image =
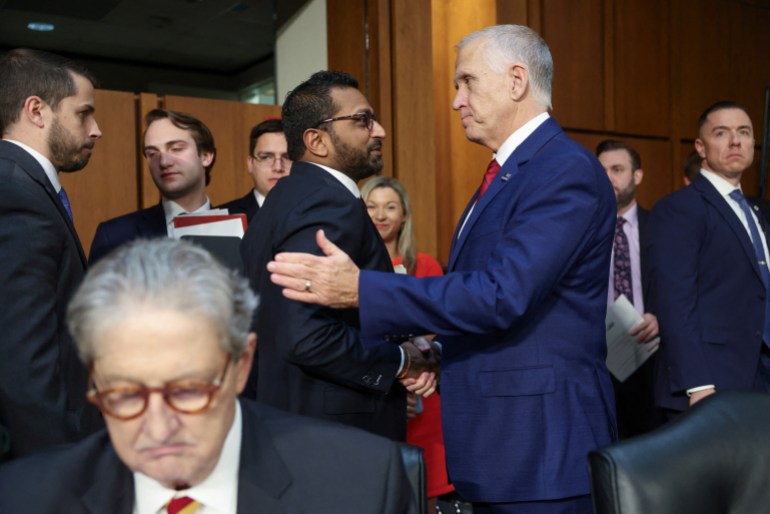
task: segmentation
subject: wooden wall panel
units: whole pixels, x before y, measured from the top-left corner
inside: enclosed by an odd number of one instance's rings
[[[156,204],[160,201],[160,194],[152,179],[147,161],[143,156],[143,133],[145,128],[144,119],[145,115],[150,111],[161,106],[161,100],[157,95],[149,93],[142,93],[138,95],[138,107],[135,117],[135,126],[136,138],[138,146],[137,166],[139,177],[140,205],[136,206],[133,210],[149,207]]]
[[[213,134],[217,151],[216,161],[211,173],[211,182],[206,191],[214,206],[242,196],[253,187],[253,181],[247,172],[246,163],[248,155],[248,138],[251,128],[268,117],[280,116],[280,107],[271,105],[259,105],[228,101],[176,96],[166,96],[163,101],[165,108],[188,113],[198,118],[206,124]]]
[[[605,129],[605,99],[607,93],[604,78],[607,71],[604,55],[605,51],[603,35],[606,29],[604,21],[602,0],[585,0],[578,2],[571,0],[548,0],[542,2],[542,29],[540,33],[551,49],[554,63],[553,102],[553,113],[562,126],[566,127],[599,130]]]
[[[614,130],[625,133],[661,136],[668,135],[670,128],[670,88],[666,79],[669,69],[669,31],[665,30],[669,22],[669,0],[625,0],[621,2],[614,2],[614,12],[612,36],[613,56],[612,76],[613,80]]]
[[[456,55],[455,46],[465,35],[496,23],[496,2],[492,0],[478,0],[471,2],[460,0],[432,0],[433,41],[433,100],[435,108],[436,138],[436,193],[438,257],[442,262],[447,262],[454,229],[468,201],[480,183],[491,156],[490,150],[467,140],[457,113],[450,110],[454,95],[453,78]],[[393,108],[398,112],[400,105]]]
[[[103,135],[97,142],[93,154],[87,167],[76,173],[60,173],[59,178],[71,201],[74,222],[83,247],[88,254],[95,230],[99,222],[125,212],[135,210],[138,203],[138,185],[136,165],[137,150],[134,120],[135,116],[135,97],[134,93],[100,90],[95,91],[96,118]]]
[[[392,0],[392,67],[394,80],[392,86],[393,104],[399,107],[393,118],[392,138],[394,147],[394,175],[403,182],[412,200],[413,222],[417,244],[420,250],[435,255],[437,250],[436,223],[436,165],[433,93],[433,77],[431,39],[431,5],[427,2],[413,2],[409,0]]]

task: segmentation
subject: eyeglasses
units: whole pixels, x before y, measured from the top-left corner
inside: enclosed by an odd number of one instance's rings
[[[288,157],[284,156],[277,156],[274,154],[258,154],[253,157],[258,164],[258,165],[266,167],[274,167],[275,163],[280,160],[281,167],[285,169],[291,167],[292,161]]]
[[[371,112],[361,112],[350,115],[335,117],[322,120],[315,124],[316,128],[325,123],[329,123],[337,121],[346,120],[355,120],[360,122],[365,125],[368,130],[371,131],[376,120],[375,114]]]
[[[207,382],[192,380],[183,380],[169,383],[161,387],[149,387],[142,385],[134,385],[110,388],[98,391],[91,375],[89,381],[92,385],[87,394],[88,401],[94,404],[105,414],[121,420],[131,420],[140,416],[147,410],[150,393],[160,393],[168,406],[179,413],[188,414],[199,414],[208,409],[215,394],[221,387],[232,357],[228,355],[224,369],[219,377],[211,382]]]

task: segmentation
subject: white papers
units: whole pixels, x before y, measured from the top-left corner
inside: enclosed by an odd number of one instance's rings
[[[659,348],[659,336],[641,345],[628,332],[635,326],[643,321],[642,317],[623,294],[608,308],[606,319],[606,335],[608,350],[606,363],[609,370],[618,381],[623,382],[637,369]]]
[[[189,235],[202,236],[230,236],[242,238],[247,227],[247,222],[245,214],[227,214],[226,211],[218,209],[197,214],[190,214],[174,217],[173,237],[179,239],[183,236]]]

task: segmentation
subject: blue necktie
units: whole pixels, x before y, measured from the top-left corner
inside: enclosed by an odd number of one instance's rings
[[[730,197],[739,204],[747,220],[755,253],[758,263],[764,285],[766,289],[765,316],[765,323],[763,335],[763,339],[766,345],[770,346],[770,271],[768,271],[767,261],[760,236],[758,228],[755,222],[749,204],[738,188],[730,193]]]
[[[69,200],[64,188],[61,188],[58,193],[58,196],[63,206],[70,218],[70,219],[74,221]]]

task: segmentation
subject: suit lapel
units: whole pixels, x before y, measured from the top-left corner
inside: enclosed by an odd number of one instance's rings
[[[456,260],[476,223],[479,218],[485,210],[495,199],[508,184],[516,181],[519,169],[525,165],[543,145],[553,137],[561,133],[561,129],[553,118],[549,117],[528,137],[516,148],[506,161],[490,185],[484,196],[477,203],[478,191],[477,190],[464,212],[453,237],[448,268],[450,272],[454,267]],[[473,209],[469,217],[468,213],[473,205]],[[462,226],[462,233],[459,232]]]
[[[137,231],[139,236],[150,237],[160,237],[168,235],[165,214],[162,203],[160,203],[152,207],[141,211],[142,218]]]
[[[291,476],[281,456],[275,446],[271,434],[259,423],[258,414],[253,407],[246,402],[241,402],[243,423],[238,492],[238,514],[249,514],[253,512],[268,512],[278,514],[288,512],[281,497],[292,482]]]
[[[81,498],[88,514],[102,514],[108,512],[112,514],[132,514],[134,506],[134,494],[133,475],[117,456],[111,446],[103,453],[93,474],[94,479]]]
[[[752,242],[745,228],[735,213],[722,196],[706,178],[699,176],[693,184],[702,195],[707,202],[712,205],[719,214],[734,233],[758,278],[762,280],[757,260]]]
[[[73,239],[84,269],[87,267],[87,259],[74,226],[73,222],[69,215],[64,208],[51,182],[39,162],[25,150],[16,144],[5,141],[0,141],[17,165],[26,172],[28,176],[42,188],[49,199],[53,203],[67,227]]]

